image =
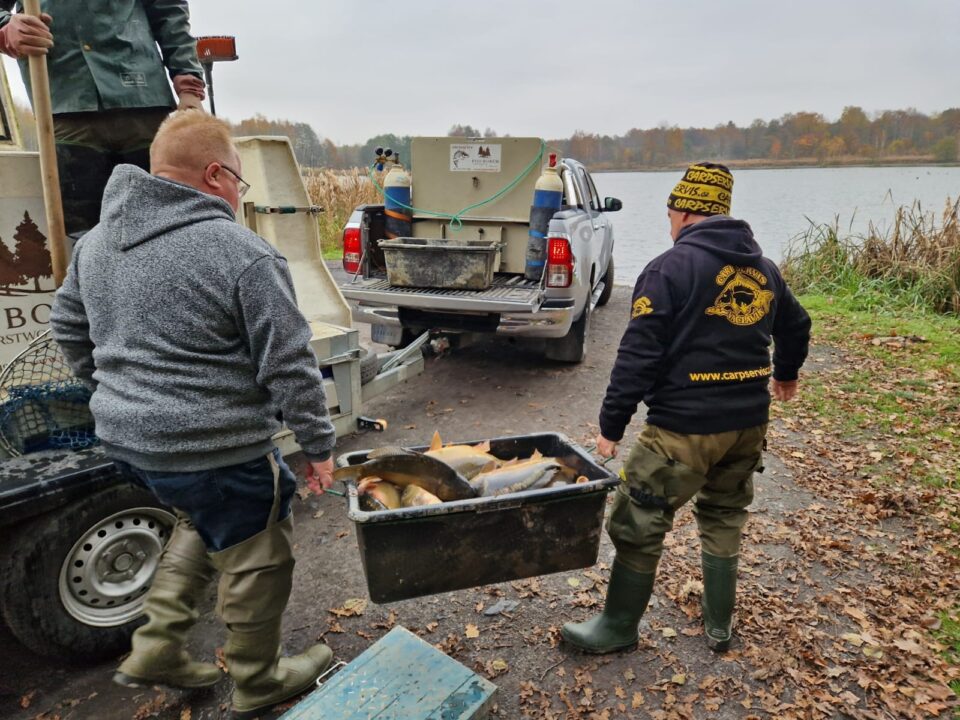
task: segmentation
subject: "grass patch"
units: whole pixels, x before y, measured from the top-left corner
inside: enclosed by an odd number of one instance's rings
[[[953,665],[960,665],[960,606],[956,606],[952,613],[942,613],[940,617],[941,623],[939,630],[935,631],[935,636],[938,641],[946,646],[944,654],[948,662]],[[952,690],[960,696],[960,680],[955,680],[949,684]]]
[[[304,171],[304,179],[311,202],[324,208],[324,212],[317,217],[320,234],[321,249],[324,259],[340,259],[342,251],[342,235],[343,229],[351,213],[359,205],[380,203],[382,199],[364,171],[355,169],[351,171],[309,170]]]
[[[805,409],[829,420],[830,425],[847,437],[866,442],[880,434],[891,438],[885,458],[896,456],[898,464],[877,463],[878,480],[889,481],[908,478],[923,486],[960,488],[960,403],[957,398],[960,381],[960,317],[913,309],[888,309],[880,313],[852,310],[842,297],[803,295],[798,297],[813,319],[814,342],[839,348],[843,355],[842,366],[833,373],[809,372],[803,376],[800,402]],[[934,462],[935,468],[930,467],[931,458],[943,458]],[[887,340],[903,340],[902,345]]]

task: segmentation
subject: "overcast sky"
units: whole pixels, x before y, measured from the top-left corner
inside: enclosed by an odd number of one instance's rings
[[[443,134],[455,122],[504,133],[565,138],[577,130],[620,135],[634,127],[647,128],[661,124],[711,127],[731,120],[739,126],[797,111],[814,111],[836,120],[845,105],[859,105],[868,112],[912,107],[929,114],[960,105],[960,3],[956,0],[810,0],[791,4],[757,0],[686,0],[682,2],[627,0],[489,0],[485,2],[336,0],[317,2],[226,0],[195,0],[191,6],[194,35],[236,35],[240,61],[214,67],[217,112],[235,121],[255,113],[306,122],[338,144],[356,143],[383,132],[414,135]],[[25,97],[14,71],[15,94]]]

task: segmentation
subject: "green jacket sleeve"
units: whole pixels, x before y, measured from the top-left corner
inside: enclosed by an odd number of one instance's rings
[[[154,38],[161,50],[162,58],[171,78],[181,74],[193,74],[202,78],[202,70],[197,57],[196,42],[190,33],[189,10],[186,0],[142,0]]]
[[[8,24],[12,16],[12,15],[9,11],[0,9],[0,28],[1,28]]]

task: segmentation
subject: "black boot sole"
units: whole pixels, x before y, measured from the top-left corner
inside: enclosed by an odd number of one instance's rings
[[[714,640],[708,636],[706,641],[709,649],[718,654],[726,653],[730,649],[731,639],[727,639],[722,641]]]
[[[194,685],[174,684],[160,680],[154,680],[135,677],[118,671],[114,674],[112,679],[115,684],[132,689],[139,689],[147,687],[152,687],[156,685],[179,690],[198,690],[210,688],[217,684],[222,677],[207,683]]]
[[[255,720],[263,716],[268,716],[275,712],[275,708],[292,700],[300,697],[312,691],[316,686],[316,677],[309,684],[285,697],[251,710],[242,710],[231,709],[231,720]],[[321,675],[333,664],[331,659],[331,663],[318,674],[317,677]]]
[[[628,643],[599,648],[586,646],[582,645],[571,639],[561,630],[561,636],[565,643],[582,652],[588,654],[596,654],[596,655],[613,653],[618,651],[631,650],[635,649],[639,643],[639,637]]]

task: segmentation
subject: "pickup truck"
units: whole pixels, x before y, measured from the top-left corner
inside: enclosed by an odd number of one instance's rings
[[[355,322],[372,323],[372,340],[400,347],[426,330],[459,333],[482,332],[518,338],[544,338],[546,358],[564,362],[581,362],[585,356],[585,343],[593,310],[609,301],[614,279],[614,230],[607,214],[623,207],[618,198],[601,199],[588,169],[574,159],[562,158],[556,166],[562,183],[562,205],[549,221],[544,272],[534,280],[525,275],[525,258],[537,172],[530,172],[495,201],[475,208],[477,203],[508,186],[517,167],[521,169],[545,147],[539,138],[464,139],[460,138],[415,138],[411,145],[412,169],[411,233],[414,238],[500,238],[499,262],[489,287],[476,290],[392,286],[381,243],[387,238],[387,208],[383,205],[364,205],[355,209],[344,228],[344,268],[351,277],[339,287],[350,304]],[[474,166],[463,155],[480,155]]]

